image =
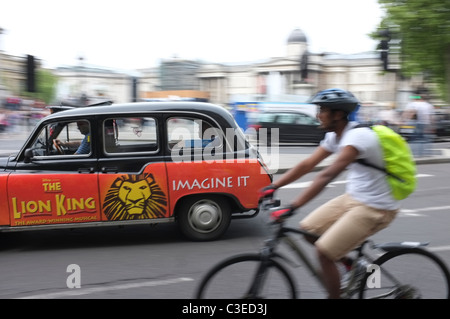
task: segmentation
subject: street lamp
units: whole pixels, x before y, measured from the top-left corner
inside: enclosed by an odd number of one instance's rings
[[[84,88],[83,73],[84,67],[83,63],[84,59],[83,55],[78,57],[79,62],[80,78],[79,98],[79,100],[80,104],[84,106],[85,105],[87,104],[87,97],[83,90]]]

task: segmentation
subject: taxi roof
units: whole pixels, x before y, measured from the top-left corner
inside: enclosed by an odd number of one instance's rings
[[[118,114],[125,115],[128,113],[162,112],[193,112],[208,115],[213,117],[218,115],[228,120],[233,119],[231,113],[223,107],[214,104],[202,102],[178,102],[139,102],[116,104],[97,106],[81,107],[73,108],[52,114],[46,117],[48,119],[67,117],[88,116],[108,114]]]

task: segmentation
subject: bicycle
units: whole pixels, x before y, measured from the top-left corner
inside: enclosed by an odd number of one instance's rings
[[[446,264],[435,254],[425,248],[429,243],[412,242],[386,243],[376,244],[369,238],[349,254],[348,259],[353,260],[350,270],[346,273],[347,285],[341,287],[341,298],[374,299],[392,298],[397,299],[410,299],[423,298],[427,299],[450,298],[450,275]],[[292,228],[284,225],[290,214],[280,216],[270,223],[274,230],[258,253],[246,253],[232,256],[220,262],[211,268],[200,281],[194,297],[198,299],[252,299],[299,298],[299,291],[293,275],[286,265],[293,263],[284,253],[280,252],[281,242],[288,246],[298,257],[300,261],[318,281],[320,285],[324,288],[320,272],[315,265],[315,258],[308,256],[307,251],[299,245],[291,234],[306,236],[314,240],[320,236],[298,228]],[[260,202],[260,211],[272,213],[279,210],[279,200],[267,199]],[[418,278],[422,279],[419,284]]]

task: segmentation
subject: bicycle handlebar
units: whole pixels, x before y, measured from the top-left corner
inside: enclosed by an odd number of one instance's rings
[[[279,223],[285,219],[293,215],[294,211],[291,206],[280,207],[280,203],[281,203],[279,199],[267,198],[263,198],[260,202],[260,210],[263,211],[268,211],[269,215],[270,218],[272,223]]]
[[[289,217],[293,215],[293,209],[290,207],[285,207],[277,210],[272,211],[270,215],[271,219],[275,222],[277,222],[281,220]]]

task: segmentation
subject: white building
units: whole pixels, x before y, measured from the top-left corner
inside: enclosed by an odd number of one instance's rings
[[[328,88],[337,87],[351,91],[366,105],[394,105],[400,109],[405,106],[409,93],[414,89],[410,80],[401,80],[396,72],[384,72],[378,52],[374,51],[348,55],[324,52],[316,53],[308,51],[308,43],[306,35],[299,29],[294,29],[287,39],[285,56],[249,63],[240,63],[228,64],[216,62],[200,64],[191,83],[197,81],[197,90],[207,92],[210,102],[225,106],[235,101],[304,101],[316,91]],[[55,74],[59,77],[59,95],[75,95],[84,93],[91,97],[106,97],[117,103],[133,101],[132,79],[137,78],[137,98],[143,97],[145,92],[161,91],[161,66],[137,70],[132,73],[102,68],[89,67],[85,65],[74,67],[62,67],[55,70]],[[187,62],[179,59],[180,64]],[[186,89],[180,86],[180,90]]]

